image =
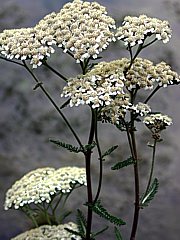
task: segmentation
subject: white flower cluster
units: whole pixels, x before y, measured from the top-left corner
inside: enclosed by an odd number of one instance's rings
[[[126,76],[125,84],[128,89],[130,90],[137,87],[142,88],[146,89],[145,90],[149,89],[153,89],[154,86],[156,82],[157,82],[159,86],[167,87],[168,85],[173,84],[178,84],[180,81],[180,76],[174,71],[172,71],[170,66],[164,62],[154,65],[153,62],[149,61],[150,60],[140,58],[136,58],[130,69],[130,70],[127,71]]]
[[[31,59],[30,64],[32,64],[34,69],[35,68],[41,65],[44,58],[49,57],[53,52],[54,54],[54,49],[46,44],[43,44],[38,40],[36,31],[32,28],[23,28],[19,29],[5,30],[0,34],[0,53],[6,57],[6,58],[11,59],[15,58],[16,59],[22,60]]]
[[[150,114],[151,110],[150,106],[141,102],[137,103],[139,104],[133,105],[128,107],[128,110],[134,111],[136,113],[141,116],[146,116],[149,112]]]
[[[64,50],[64,52],[70,51],[73,55],[77,62],[79,62],[90,57],[97,58],[98,54],[108,47],[110,42],[115,40],[114,34],[112,30],[116,28],[114,19],[108,16],[105,7],[95,2],[86,2],[79,0],[74,0],[73,2],[65,4],[63,8],[57,13],[54,12],[46,16],[33,28],[25,28],[8,30],[4,30],[0,35],[0,53],[6,57],[11,59],[15,58],[21,60],[31,59],[30,63],[35,69],[42,64],[42,60],[50,56],[50,54],[55,52],[53,45],[56,45]]]
[[[25,232],[11,239],[12,240],[71,240],[69,239],[77,240],[81,240],[81,237],[78,236],[67,231],[66,228],[71,229],[69,230],[78,231],[77,226],[75,223],[71,222],[68,223],[55,226],[45,225]]]
[[[145,90],[154,88],[153,87],[153,84],[155,80],[154,70],[155,72],[154,66],[152,62],[146,59],[138,58],[136,58],[131,67],[127,72],[126,75],[126,79],[125,84],[129,91],[130,90],[137,87],[141,88],[144,88]],[[130,59],[129,62],[130,64]]]
[[[163,130],[167,128],[165,127],[172,125],[172,120],[169,116],[161,114],[162,113],[159,113],[155,114],[151,114],[145,117],[143,122],[144,122],[149,129],[154,133],[158,133]]]
[[[168,85],[177,84],[180,82],[180,77],[176,72],[171,70],[171,68],[167,63],[163,62],[160,63],[155,66],[155,73],[156,81],[158,82],[159,86],[167,87]]]
[[[118,40],[122,40],[126,46],[129,45],[132,47],[138,44],[142,44],[147,36],[151,36],[153,35],[157,40],[161,40],[164,42],[162,43],[167,43],[171,37],[172,33],[172,31],[169,25],[168,21],[164,21],[160,20],[160,19],[147,17],[146,15],[141,15],[138,17],[130,16],[126,16],[124,19],[122,26],[117,29],[117,31],[116,36]]]
[[[86,185],[86,173],[84,168],[72,167],[65,167],[57,169],[46,167],[48,168],[40,168],[32,171],[23,176],[20,180],[16,181],[12,186],[7,192],[4,206],[6,210],[13,208],[17,209],[24,206],[24,205],[33,203],[36,204],[43,202],[49,203],[51,200],[53,195],[61,193],[67,193],[73,190],[76,186],[76,184],[81,185]]]
[[[104,49],[106,49],[110,42],[115,40],[114,33],[110,30],[116,28],[114,19],[108,16],[105,8],[96,2],[89,2],[78,0],[74,0],[73,2],[65,4],[58,14],[54,13],[48,15],[37,24],[35,28],[38,32],[40,36],[40,42],[49,44],[56,43],[58,47],[64,48],[64,52],[69,50],[74,56],[78,63],[79,62],[90,57],[97,58],[98,54]]]
[[[146,90],[148,89],[152,90],[155,85],[157,85],[165,87],[169,84],[176,84],[180,82],[180,78],[176,72],[172,71],[170,66],[163,62],[155,65],[149,60],[140,58],[136,58],[130,68],[128,69],[130,65],[130,60],[126,58],[122,58],[122,59],[109,62],[101,62],[94,67],[91,71],[84,75],[80,75],[74,78],[69,79],[68,83],[63,89],[61,96],[70,97],[70,106],[78,106],[82,104],[88,104],[95,108],[109,106],[105,109],[108,109],[114,106],[116,109],[112,110],[117,112],[117,100],[113,102],[117,95],[120,99],[125,98],[121,95],[125,94],[125,88],[129,90],[142,88]],[[131,107],[131,109],[135,109],[143,114],[149,110],[146,108],[139,110],[138,109],[145,106],[140,105]],[[125,111],[124,106],[121,110]]]
[[[113,100],[116,96],[120,94],[124,94],[123,88],[124,86],[124,75],[122,65],[123,67],[125,59],[117,60],[108,63],[106,62],[102,62],[97,65],[89,72],[85,75],[81,75],[76,77],[69,80],[67,86],[64,87],[63,92],[61,96],[71,97],[70,106],[77,106],[81,104],[90,104],[94,108],[102,107],[110,105]]]
[[[119,124],[121,120],[121,119],[125,117],[126,112],[130,105],[129,98],[130,100],[129,94],[120,94],[115,97],[115,99],[109,104],[111,105],[106,106],[101,109],[101,119],[102,121],[106,121],[110,122],[114,124]]]

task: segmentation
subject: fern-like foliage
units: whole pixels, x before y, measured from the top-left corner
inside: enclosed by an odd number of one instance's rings
[[[50,143],[51,142],[55,144],[60,147],[64,148],[71,152],[77,153],[82,152],[82,149],[78,147],[73,146],[73,145],[62,142],[58,140],[54,140],[50,139]]]
[[[102,205],[100,200],[97,201],[97,202],[90,205],[88,204],[90,206],[93,211],[94,212],[101,217],[116,225],[120,226],[121,225],[125,225],[126,223],[122,220],[121,219],[114,216],[109,213],[108,212]]]
[[[114,229],[116,240],[123,240],[120,232],[118,228],[116,227],[114,227]]]
[[[123,161],[121,161],[117,163],[112,167],[110,168],[113,170],[119,170],[120,169],[128,166],[134,164],[134,159],[131,157],[129,157],[129,158]]]
[[[150,202],[154,199],[155,196],[158,191],[159,183],[157,178],[155,178],[153,182],[149,188],[147,192],[148,193],[143,194],[143,195],[140,200],[140,206],[143,210],[143,208],[148,206]]]
[[[96,146],[96,142],[94,140],[92,144],[90,144],[84,145],[84,150],[87,151],[91,150]]]
[[[60,147],[64,148],[71,152],[77,153],[82,152],[84,153],[88,151],[93,149],[96,145],[96,143],[94,142],[91,144],[84,145],[83,148],[74,146],[70,144],[68,144],[64,142],[57,140],[50,139],[49,141],[55,144],[59,147]]]
[[[77,212],[76,219],[77,219],[76,223],[77,221],[77,225],[79,233],[81,236],[85,237],[86,233],[87,222],[84,215],[83,215],[82,211],[78,209]]]
[[[110,155],[116,148],[117,150],[118,145],[114,145],[116,146],[113,146],[107,150],[103,155],[102,153],[102,158],[105,158],[103,157]]]

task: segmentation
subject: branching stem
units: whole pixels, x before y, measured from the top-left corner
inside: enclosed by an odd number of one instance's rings
[[[67,78],[60,73],[55,69],[48,64],[47,62],[43,62],[44,67],[45,66],[58,76],[66,82],[67,82]]]
[[[43,92],[50,101],[51,103],[63,119],[70,130],[75,138],[82,149],[84,149],[84,148],[83,144],[82,144],[80,139],[65,116],[55,102],[47,91],[42,85],[40,81],[39,81],[35,75],[29,68],[25,62],[26,61],[23,61],[23,65],[26,69],[31,75],[35,81],[38,85],[38,86]]]

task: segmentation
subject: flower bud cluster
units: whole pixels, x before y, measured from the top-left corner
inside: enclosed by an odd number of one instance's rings
[[[163,130],[167,128],[165,127],[172,125],[172,120],[169,116],[161,114],[162,113],[159,113],[155,114],[151,114],[145,117],[143,121],[146,125],[154,134],[157,133],[161,132]]]
[[[75,59],[79,62],[90,57],[97,58],[98,54],[104,50],[102,49],[106,49],[110,42],[115,40],[114,33],[110,30],[116,28],[114,19],[108,16],[105,8],[99,4],[95,2],[86,2],[79,0],[74,0],[73,2],[65,4],[58,14],[54,13],[48,15],[36,25],[35,29],[40,33],[40,41],[43,43],[51,44],[55,42],[57,46],[63,48],[65,52],[69,51],[73,54]]]
[[[81,104],[90,104],[94,108],[102,107],[110,105],[114,98],[118,95],[124,94],[123,88],[124,86],[124,75],[123,70],[124,60],[126,63],[126,59],[122,59],[120,60],[116,60],[108,63],[106,62],[102,62],[97,65],[89,72],[85,75],[81,75],[75,78],[69,79],[67,86],[64,87],[63,91],[62,96],[69,97],[71,98],[70,102],[70,106],[77,106]]]
[[[67,231],[66,228],[67,228],[73,231],[77,231],[78,229],[76,224],[72,222],[70,222],[68,223],[59,225],[55,226],[56,225],[51,226],[49,225],[44,225],[39,227],[25,232],[11,239],[12,240],[56,240],[68,240],[72,239],[77,240],[81,240],[81,237],[78,236]]]
[[[117,30],[116,36],[118,40],[122,40],[126,46],[130,45],[132,47],[138,44],[143,44],[143,43],[146,38],[146,37],[154,35],[155,39],[160,40],[164,43],[167,43],[171,37],[172,33],[172,31],[169,25],[168,21],[163,21],[159,19],[155,18],[151,18],[145,15],[140,15],[139,17],[129,16],[125,17],[121,28],[120,26]]]
[[[20,29],[4,30],[0,35],[0,53],[6,57],[6,58],[11,59],[16,58],[14,59],[24,60],[31,59],[30,64],[32,64],[34,69],[35,68],[36,68],[42,64],[42,60],[48,57],[53,53],[54,53],[54,49],[50,46],[41,43],[37,37],[38,34],[36,32],[33,28],[22,28]]]
[[[73,190],[76,186],[76,184],[81,185],[86,185],[86,174],[84,168],[72,167],[64,167],[56,170],[53,168],[46,167],[48,168],[40,168],[32,171],[23,176],[20,180],[16,181],[12,186],[7,192],[4,206],[6,210],[13,208],[17,209],[23,207],[24,205],[33,203],[36,204],[43,202],[49,203],[53,195],[61,193],[67,193]]]

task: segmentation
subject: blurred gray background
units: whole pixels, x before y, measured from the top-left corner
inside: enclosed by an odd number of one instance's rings
[[[23,231],[28,230],[31,226],[25,216],[18,211],[13,210],[3,211],[3,204],[6,191],[14,181],[30,170],[40,167],[49,166],[58,167],[70,165],[85,166],[82,157],[57,148],[47,141],[51,137],[74,143],[71,134],[48,101],[39,90],[33,91],[34,82],[25,70],[6,62],[0,61],[0,240],[7,240]],[[180,161],[179,157],[180,153],[180,103],[179,85],[162,90],[151,102],[153,109],[170,115],[173,119],[174,125],[163,134],[164,142],[158,146],[155,176],[159,178],[160,186],[158,194],[148,208],[141,211],[140,222],[137,236],[137,240],[180,240],[180,230]],[[110,169],[115,162],[123,159],[129,155],[124,136],[113,127],[107,124],[100,127],[100,135],[102,148],[106,150],[109,146],[118,144],[119,148],[107,160],[104,164],[104,178],[101,198],[107,209],[127,222],[127,226],[122,227],[123,240],[129,239],[129,232],[132,221],[134,200],[133,193],[133,171],[131,167],[124,169],[120,172],[113,173]],[[143,52],[142,56],[157,62],[164,60],[172,65],[174,69],[180,72],[180,46],[179,42],[180,36],[180,3],[175,0],[168,1],[162,0],[145,1],[141,0],[99,0],[98,2],[107,7],[108,13],[120,22],[125,15],[138,15],[143,13],[150,16],[168,20],[173,30],[173,36],[170,42],[165,45],[161,43],[155,44]],[[68,1],[56,0],[0,0],[0,31],[6,28],[30,27],[37,23],[42,17],[52,11],[57,11]],[[77,130],[84,143],[87,141],[88,125],[90,116],[87,107],[68,109],[63,110],[69,118],[72,124]],[[146,145],[149,140],[149,135],[147,129],[141,129],[141,135],[138,143],[142,183],[141,188],[142,192],[147,179],[151,151]],[[62,81],[46,69],[42,67],[35,71],[46,87],[60,105],[63,101],[59,96],[63,85]],[[67,56],[59,50],[48,62],[67,76],[72,76],[80,72],[79,67]],[[106,60],[121,58],[128,54],[120,44],[115,43],[102,54]],[[86,200],[85,189],[74,192],[68,203],[68,208],[75,209],[82,205]],[[93,184],[95,192],[98,173],[98,163],[94,156],[93,161]],[[114,240],[113,228],[110,224],[109,230],[97,239],[104,240]],[[107,223],[95,216],[94,221],[94,229],[99,229]],[[72,216],[74,220],[74,211]]]

